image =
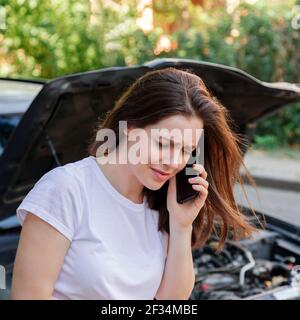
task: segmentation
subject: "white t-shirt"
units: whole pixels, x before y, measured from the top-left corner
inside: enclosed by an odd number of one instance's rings
[[[97,162],[95,157],[88,156],[78,161],[54,168],[42,176],[26,196],[17,209],[17,216],[22,226],[28,210],[47,222],[68,238],[71,242],[55,285],[53,297],[57,299],[95,299],[99,300],[112,299],[132,299],[141,300],[154,298],[161,282],[167,255],[167,233],[158,231],[158,211],[149,209],[145,196],[143,204],[135,203],[119,193],[106,177]]]

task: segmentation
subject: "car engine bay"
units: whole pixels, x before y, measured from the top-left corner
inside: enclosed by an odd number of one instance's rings
[[[217,244],[216,238],[212,237],[203,247],[193,250],[194,267],[196,279],[194,288],[189,300],[300,300],[300,249],[297,244],[287,240],[279,233],[275,231],[263,230],[259,230],[253,237],[253,239],[245,239],[238,241],[226,241],[222,250],[218,255],[215,251]]]

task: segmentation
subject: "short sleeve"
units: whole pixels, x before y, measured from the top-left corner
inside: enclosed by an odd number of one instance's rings
[[[80,222],[81,218],[81,204],[80,189],[76,180],[71,173],[65,170],[64,166],[60,167],[57,167],[49,171],[40,178],[26,196],[16,210],[17,218],[22,226],[26,216],[30,212],[50,224],[71,241]]]

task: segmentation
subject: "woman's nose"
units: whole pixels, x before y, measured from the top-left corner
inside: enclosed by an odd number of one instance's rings
[[[178,170],[181,166],[182,168],[183,160],[184,160],[181,155],[176,155],[178,154],[174,153],[169,156],[164,157],[162,162],[165,166],[169,168],[168,172]]]

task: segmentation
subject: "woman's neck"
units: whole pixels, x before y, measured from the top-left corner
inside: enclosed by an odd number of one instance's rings
[[[131,172],[128,164],[111,164],[113,163],[100,164],[97,162],[103,173],[113,186],[119,192],[124,196],[133,202],[139,204],[143,203],[143,194],[142,192],[144,187]]]

